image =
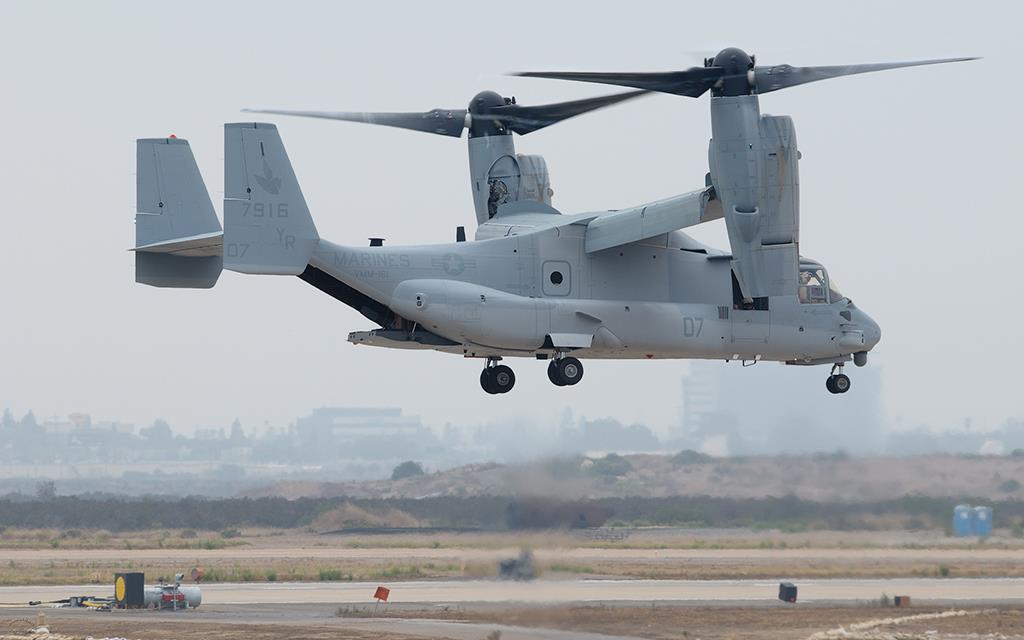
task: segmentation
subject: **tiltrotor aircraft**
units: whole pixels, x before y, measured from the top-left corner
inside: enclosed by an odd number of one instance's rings
[[[582,359],[702,358],[755,363],[764,359],[794,365],[833,365],[826,386],[831,393],[847,393],[851,384],[842,367],[850,361],[861,367],[880,338],[880,327],[839,290],[822,264],[799,255],[799,151],[791,118],[760,114],[759,95],[801,84],[851,74],[971,59],[967,58],[831,67],[760,66],[743,50],[728,48],[691,70],[661,73],[530,73],[522,75],[625,85],[640,91],[561,104],[527,107],[488,91],[475,96],[468,109],[396,114],[276,112],[380,124],[457,137],[468,127],[471,189],[478,223],[474,241],[467,243],[461,227],[453,244],[397,247],[372,238],[369,246],[340,246],[319,237],[275,125],[250,122],[225,124],[224,225],[222,229],[187,142],[181,138],[139,139],[137,147],[136,281],[157,287],[210,288],[224,269],[245,273],[295,276],[359,311],[378,327],[348,334],[353,344],[448,352],[485,361],[480,384],[491,395],[511,391],[516,375],[501,359],[516,356],[548,360],[548,377],[556,386],[576,385],[583,377]],[[516,154],[512,137],[651,90],[696,98],[710,91],[712,134],[704,189],[622,210],[562,214],[552,206],[548,170],[541,157]],[[724,217],[731,251],[727,253],[699,243],[680,230]]]

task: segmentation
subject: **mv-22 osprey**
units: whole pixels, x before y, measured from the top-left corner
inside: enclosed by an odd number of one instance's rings
[[[335,244],[319,237],[275,125],[249,122],[225,124],[224,226],[222,230],[187,142],[181,139],[141,139],[137,146],[136,281],[159,287],[212,288],[224,268],[242,273],[296,276],[360,312],[379,326],[347,336],[353,344],[447,352],[485,361],[480,384],[491,395],[511,391],[516,379],[503,357],[548,359],[548,377],[556,386],[576,385],[583,377],[582,359],[702,358],[755,363],[764,359],[794,365],[833,365],[826,386],[831,393],[845,393],[851,386],[843,364],[863,366],[880,337],[879,326],[838,289],[823,265],[799,255],[799,151],[790,117],[761,114],[758,96],[779,89],[844,75],[970,59],[966,58],[832,67],[756,66],[753,56],[731,47],[691,70],[661,73],[530,73],[521,75],[625,85],[639,91],[552,105],[524,106],[489,91],[476,95],[468,109],[386,114],[277,111],[269,112],[373,123],[457,137],[468,128],[471,189],[478,223],[474,241],[467,243],[461,227],[452,244],[393,247],[375,239],[360,247]],[[511,133],[526,134],[572,116],[653,91],[697,98],[710,90],[712,134],[704,189],[622,210],[564,214],[552,207],[549,175],[542,157],[516,154]],[[731,251],[719,251],[694,240],[680,230],[724,217]]]

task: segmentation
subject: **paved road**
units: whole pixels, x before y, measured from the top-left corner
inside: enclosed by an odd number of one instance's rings
[[[430,560],[498,560],[518,555],[519,548],[480,549],[476,548],[410,548],[282,547],[239,546],[213,550],[187,549],[0,549],[0,563],[34,561],[186,561],[200,559],[308,559],[395,560],[419,559]],[[950,562],[957,561],[1024,562],[1024,551],[1017,549],[984,549],[952,548],[930,549],[868,548],[710,549],[671,548],[667,549],[578,547],[561,549],[535,549],[534,554],[542,560],[580,561],[593,560],[698,560],[764,561],[802,559],[810,560],[845,561],[886,560]]]
[[[752,580],[542,580],[532,582],[472,581],[457,580],[401,582],[391,584],[391,601],[397,603],[436,603],[507,602],[540,603],[652,601],[725,601],[742,602],[772,600],[777,594],[778,581]],[[845,602],[877,599],[881,594],[908,595],[919,601],[960,601],[1024,602],[1024,579],[866,579],[798,580],[800,602]],[[211,584],[202,586],[204,605],[316,603],[370,604],[377,583],[265,583]],[[51,600],[79,594],[107,595],[111,588],[94,585],[74,586],[0,587],[0,603],[19,603],[31,600]]]

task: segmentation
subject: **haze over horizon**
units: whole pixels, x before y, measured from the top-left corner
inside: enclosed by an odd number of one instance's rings
[[[488,396],[477,385],[480,362],[441,354],[352,347],[345,336],[372,323],[295,278],[224,274],[212,291],[154,289],[133,283],[134,139],[174,134],[189,139],[218,213],[223,186],[223,123],[249,119],[241,107],[407,111],[463,106],[480,90],[493,89],[532,104],[600,95],[609,88],[504,76],[513,70],[659,70],[691,67],[724,46],[742,46],[765,64],[818,65],[982,55],[984,60],[843,78],[764,96],[763,111],[794,116],[801,147],[802,254],[822,261],[852,299],[882,325],[882,340],[865,369],[847,368],[854,386],[847,396],[828,397],[822,367],[809,372],[765,362],[746,372],[752,385],[768,370],[791,385],[792,400],[824,396],[839,413],[881,401],[883,428],[997,426],[1024,415],[1015,366],[1024,352],[1015,324],[1024,314],[1017,248],[1024,220],[1015,209],[1024,137],[1018,114],[1023,92],[1012,66],[1024,58],[1018,31],[1024,9],[1010,3],[863,3],[848,8],[842,22],[822,19],[816,3],[775,4],[685,5],[594,3],[579,7],[535,2],[517,3],[517,17],[482,16],[477,3],[447,4],[447,21],[437,22],[435,6],[380,7],[336,5],[305,11],[267,2],[156,5],[116,2],[69,4],[9,1],[0,5],[0,43],[5,145],[0,164],[8,186],[0,265],[0,409],[64,415],[75,411],[145,425],[160,417],[183,429],[195,424],[283,424],[317,406],[398,406],[432,424],[526,420],[555,422],[567,406],[579,415],[645,423],[661,434],[678,421],[685,361],[587,362],[586,379],[574,388],[554,388],[537,361],[516,361],[517,387],[506,396]],[[322,238],[358,246],[374,235],[394,244],[449,242],[458,224],[474,228],[464,141],[346,123],[259,116],[278,125]],[[630,206],[703,186],[710,132],[707,100],[654,95],[574,119],[516,141],[519,152],[544,154],[551,171],[555,206],[566,213]],[[690,234],[717,247],[728,247],[721,221]],[[872,369],[880,385],[859,384]],[[386,19],[389,31],[365,28]]]

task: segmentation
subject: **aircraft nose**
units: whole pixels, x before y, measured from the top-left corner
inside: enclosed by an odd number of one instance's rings
[[[879,343],[881,336],[881,330],[879,325],[867,314],[859,310],[859,314],[858,322],[863,328],[867,350],[871,349]]]

